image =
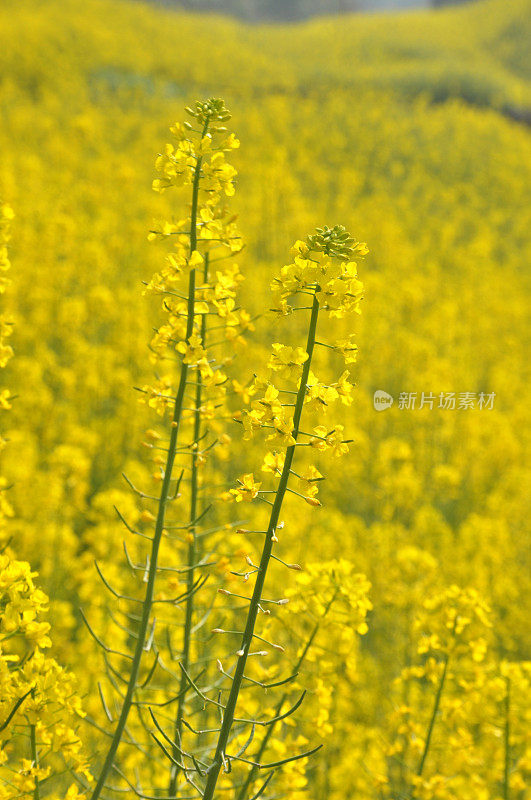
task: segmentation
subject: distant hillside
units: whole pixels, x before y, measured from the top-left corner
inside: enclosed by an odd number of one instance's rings
[[[495,107],[519,118],[531,107],[531,67],[528,44],[531,38],[531,0],[479,0],[432,11],[420,9],[400,14],[366,14],[306,21],[293,36],[293,27],[248,25],[220,16],[206,23],[202,15],[164,8],[154,0],[84,0],[47,0],[46,11],[34,0],[2,0],[0,14],[8,19],[18,46],[0,49],[0,74],[36,92],[50,82],[55,83],[66,67],[70,75],[80,69],[93,91],[117,91],[126,87],[149,95],[163,93],[170,97],[206,91],[213,85],[225,91],[287,94],[327,93],[331,89],[389,91],[408,100],[420,96],[439,103],[455,97],[477,107]],[[53,40],[46,44],[46,59],[31,61],[36,45],[31,39],[33,29],[47,24],[46,32]],[[76,44],[76,58],[66,66],[62,61],[73,45],[63,31],[68,23]],[[199,37],[209,58],[205,59],[196,48]],[[183,0],[189,3],[218,2],[222,0]],[[106,20],[106,34],[101,30],[100,19]],[[226,4],[252,0],[225,0]]]
[[[270,20],[287,21],[301,20],[316,16],[340,14],[358,11],[402,10],[410,8],[424,8],[433,5],[442,5],[462,3],[471,0],[149,0],[169,7],[180,8],[193,11],[205,11],[229,14],[250,21]]]

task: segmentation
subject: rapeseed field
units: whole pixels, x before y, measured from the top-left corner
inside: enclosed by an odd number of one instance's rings
[[[529,484],[529,266],[531,255],[530,0],[483,0],[443,10],[321,18],[299,24],[249,26],[218,15],[194,15],[131,0],[3,0],[0,9],[0,364],[3,382],[0,392],[0,799],[58,800],[307,798],[322,800],[524,800],[531,796]]]

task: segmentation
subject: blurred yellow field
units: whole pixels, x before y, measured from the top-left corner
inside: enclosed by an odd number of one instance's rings
[[[529,794],[530,758],[529,345],[531,22],[530,0],[482,0],[446,10],[320,18],[291,25],[247,25],[221,16],[188,14],[130,0],[3,0],[0,9],[0,301],[1,431],[0,558],[0,798],[183,798],[358,800],[525,800]]]

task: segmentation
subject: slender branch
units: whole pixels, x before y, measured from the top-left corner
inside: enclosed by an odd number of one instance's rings
[[[190,526],[187,531],[191,538],[188,549],[188,563],[194,566],[197,556],[197,548],[196,525],[198,493],[198,451],[197,444],[201,438],[201,415],[196,412],[194,422],[193,442],[196,446],[191,455]],[[170,798],[176,794],[180,765],[178,761],[178,749],[181,745],[182,739],[183,717],[187,691],[186,673],[182,671],[179,692],[179,699],[175,721],[174,736],[174,745],[172,749],[173,760],[171,764],[168,792]],[[187,584],[189,594],[186,602],[182,659],[182,663],[186,671],[189,672],[189,666],[195,595],[192,591],[195,571],[192,566],[188,573]],[[195,392],[195,409],[200,410],[202,403],[202,379],[200,369],[197,373]],[[206,315],[201,317],[201,341],[204,348],[206,335]],[[203,282],[206,283],[208,278],[208,265],[209,259],[207,253],[204,260]]]
[[[443,669],[435,698],[435,700],[423,751],[417,770],[417,776],[422,776],[430,746],[432,736],[437,715],[439,710],[441,698],[445,683],[449,661],[449,655],[448,651],[445,655]]]
[[[26,698],[32,693],[32,688],[16,701],[11,711],[8,715],[4,722],[0,727],[0,732],[6,729],[9,724],[11,720]]]

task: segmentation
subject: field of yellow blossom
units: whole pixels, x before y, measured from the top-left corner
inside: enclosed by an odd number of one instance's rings
[[[224,799],[397,800],[528,800],[531,796],[530,462],[529,265],[531,259],[530,0],[482,0],[443,10],[323,18],[287,26],[250,26],[216,15],[193,15],[129,0],[1,0],[0,75],[0,800]]]

